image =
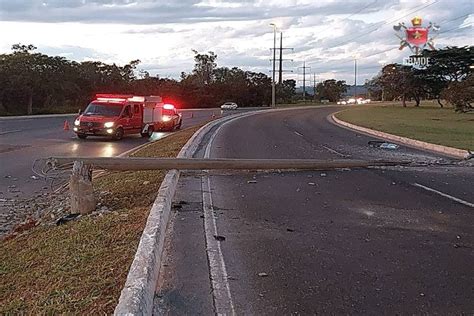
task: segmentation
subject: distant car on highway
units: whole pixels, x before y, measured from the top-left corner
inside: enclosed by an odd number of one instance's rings
[[[367,104],[371,102],[371,100],[370,99],[358,98],[357,99],[353,98],[349,98],[348,100],[341,100],[336,103],[339,105],[356,104]]]
[[[227,102],[222,105],[221,104],[221,109],[232,110],[237,109],[238,107],[238,105],[236,103],[232,102]]]
[[[161,97],[157,96],[109,95],[111,94],[98,94],[95,99],[88,106],[82,114],[75,120],[73,130],[81,140],[91,136],[108,136],[119,141],[126,134],[136,134],[140,133],[142,137],[150,137],[154,131],[163,130],[170,131],[181,128],[182,122],[182,116],[173,105],[163,103]]]

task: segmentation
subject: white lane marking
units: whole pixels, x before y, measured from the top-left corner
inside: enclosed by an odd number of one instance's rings
[[[295,134],[302,137],[303,135],[300,133],[296,131],[294,131]]]
[[[206,243],[206,248],[209,264],[210,274],[212,285],[212,290],[215,312],[218,315],[236,315],[235,310],[230,289],[226,267],[220,243],[213,237],[218,235],[217,225],[213,203],[211,189],[210,177],[206,175],[202,177],[203,210],[204,212],[204,223]],[[219,126],[212,135],[205,149],[204,158],[210,158],[210,151],[214,140],[217,134],[223,126],[239,118],[238,117],[227,121]],[[203,171],[208,173],[208,170]]]
[[[436,190],[426,186],[422,185],[418,183],[413,183],[412,185],[423,189],[437,194],[447,198],[456,202],[460,203],[469,207],[474,208],[474,203],[471,203],[455,197],[450,195]]]
[[[331,152],[332,153],[336,154],[342,157],[346,157],[346,155],[335,150],[327,146],[323,145],[322,147]]]
[[[211,192],[210,176],[203,176],[202,179],[203,204],[204,214],[204,220],[206,244],[206,248],[209,264],[210,273],[213,291],[212,291],[215,309],[215,313],[218,315],[235,315],[235,311],[229,285],[227,272],[220,244],[220,242],[213,237],[218,235],[217,227]]]
[[[3,135],[12,133],[21,132],[21,130],[9,130],[11,131],[6,131],[0,132],[0,135]]]

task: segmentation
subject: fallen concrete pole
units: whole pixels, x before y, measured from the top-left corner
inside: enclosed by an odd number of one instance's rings
[[[81,161],[85,164],[90,165],[95,169],[115,170],[120,171],[147,170],[170,170],[174,169],[181,170],[285,170],[327,170],[345,168],[364,168],[378,166],[386,166],[405,165],[411,163],[407,161],[393,161],[377,160],[371,161],[346,159],[334,160],[302,159],[209,159],[187,158],[116,158],[102,157],[98,158],[78,157],[51,157],[48,162],[54,167],[57,167],[77,161]]]

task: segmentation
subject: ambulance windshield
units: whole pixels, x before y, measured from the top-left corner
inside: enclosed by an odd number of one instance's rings
[[[122,108],[123,105],[121,104],[101,103],[93,102],[88,105],[83,115],[88,116],[96,116],[115,117],[120,115]]]

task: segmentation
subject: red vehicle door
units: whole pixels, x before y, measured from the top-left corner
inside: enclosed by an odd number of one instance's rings
[[[120,122],[123,127],[124,133],[127,134],[133,132],[133,127],[131,123],[132,113],[131,107],[128,103],[124,108],[122,112]]]
[[[133,132],[137,133],[141,131],[143,119],[142,118],[143,113],[142,111],[143,105],[141,104],[132,104],[131,107],[132,117],[131,115],[130,123],[132,126]]]

